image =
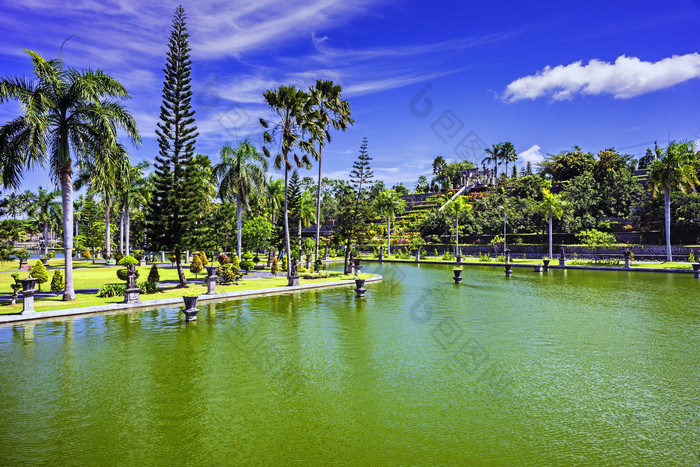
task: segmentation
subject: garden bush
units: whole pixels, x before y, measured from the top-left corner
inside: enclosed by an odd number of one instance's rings
[[[153,264],[149,272],[149,274],[147,280],[149,282],[157,283],[160,279],[159,271],[157,265]]]
[[[64,279],[61,270],[56,270],[53,275],[50,286],[51,290],[57,293],[64,290],[65,286]]]
[[[140,293],[145,294],[150,294],[158,292],[159,290],[157,286],[157,283],[152,281],[144,281],[137,284],[140,290]]]
[[[48,281],[48,272],[46,268],[40,260],[37,261],[31,271],[30,277],[36,278],[39,285],[39,291],[41,291],[41,284],[42,284]]]
[[[99,291],[97,295],[100,298],[113,297],[123,295],[125,289],[125,285],[119,284],[107,284],[102,287]]]
[[[117,264],[121,266],[134,265],[138,264],[138,260],[131,256],[124,256]],[[118,278],[123,281],[127,280],[127,268],[119,268],[116,273]],[[140,275],[137,269],[136,271],[136,278]]]
[[[253,261],[253,255],[249,252],[247,252],[242,255],[243,260],[240,264],[240,268],[241,268],[247,272],[253,269],[255,265]]]
[[[280,272],[278,271],[280,270],[277,257],[274,257],[273,260],[271,267],[271,273],[274,277],[275,276]]]
[[[195,275],[197,279],[199,272],[200,274],[203,270],[203,265],[201,260],[198,254],[195,254],[190,265],[190,272],[194,274],[196,274]]]

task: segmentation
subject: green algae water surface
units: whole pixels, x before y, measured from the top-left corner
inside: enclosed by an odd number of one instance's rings
[[[357,299],[351,287],[200,305],[199,321],[186,324],[177,307],[0,327],[0,465],[232,465],[236,464],[445,465],[698,465],[700,444],[700,304],[700,282],[690,275],[552,270],[545,274],[517,268],[508,280],[500,268],[464,268],[462,285],[453,285],[451,266],[371,264],[362,269],[384,275],[384,282],[369,284],[365,298]]]

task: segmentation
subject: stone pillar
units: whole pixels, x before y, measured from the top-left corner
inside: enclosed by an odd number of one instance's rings
[[[185,261],[188,265],[191,262],[190,257],[190,253],[188,249],[185,253]],[[239,261],[241,260],[239,257]]]
[[[308,254],[306,256],[306,267],[307,271],[310,271],[311,263],[311,256],[312,255]]]
[[[379,257],[379,261],[383,261],[384,259],[384,253],[383,246],[380,246]]]
[[[323,260],[328,260],[329,258],[328,250],[328,246],[326,246],[324,251]]]
[[[625,269],[630,269],[630,260],[631,254],[630,250],[626,250],[624,251]]]
[[[34,299],[35,287],[38,279],[34,278],[29,278],[27,279],[20,279],[23,289],[22,293],[23,295],[23,309],[21,313],[22,315],[35,314],[34,305]]]
[[[415,258],[415,262],[418,263],[420,259],[420,249],[418,249],[417,251],[416,249]]]
[[[217,267],[213,266],[207,266],[207,272],[208,274],[206,278],[207,290],[207,295],[211,295],[216,294],[216,283],[218,278],[216,275]]]
[[[166,262],[165,259],[165,252],[163,251],[161,251],[161,263],[165,263]]]

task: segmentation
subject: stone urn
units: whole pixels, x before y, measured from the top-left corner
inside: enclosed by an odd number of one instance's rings
[[[22,258],[20,259],[19,260],[19,269],[21,269],[27,266],[28,262],[28,258]]]
[[[21,313],[22,314],[34,313],[34,297],[35,289],[38,279],[36,278],[28,278],[26,279],[21,279],[18,281],[22,284],[23,304],[23,309]]]
[[[547,258],[545,259],[543,259],[544,270],[547,271],[549,268],[549,264],[550,266],[551,259]]]
[[[357,298],[363,298],[366,291],[366,288],[364,287],[365,283],[365,279],[355,279],[356,287],[355,289]]]
[[[692,266],[694,273],[694,277],[696,278],[700,278],[700,263],[693,263]]]
[[[185,314],[186,322],[193,321],[197,319],[197,315],[199,311],[196,307],[199,296],[182,296],[185,306],[183,313]]]
[[[625,264],[624,268],[626,269],[630,269],[631,250],[625,250],[623,254],[624,254],[624,258]]]
[[[511,263],[507,263],[505,266],[505,273],[506,277],[510,277],[512,274],[512,265]]]
[[[462,269],[454,269],[453,271],[454,277],[453,277],[455,285],[456,284],[460,284],[462,280]]]
[[[49,258],[44,258],[44,257],[40,259],[44,266],[48,266],[49,264]]]

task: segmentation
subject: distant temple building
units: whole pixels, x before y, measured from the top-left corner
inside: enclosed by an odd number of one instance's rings
[[[496,174],[495,169],[489,169],[482,165],[482,169],[475,168],[473,169],[465,169],[461,170],[460,179],[462,186],[467,185],[496,185]]]

